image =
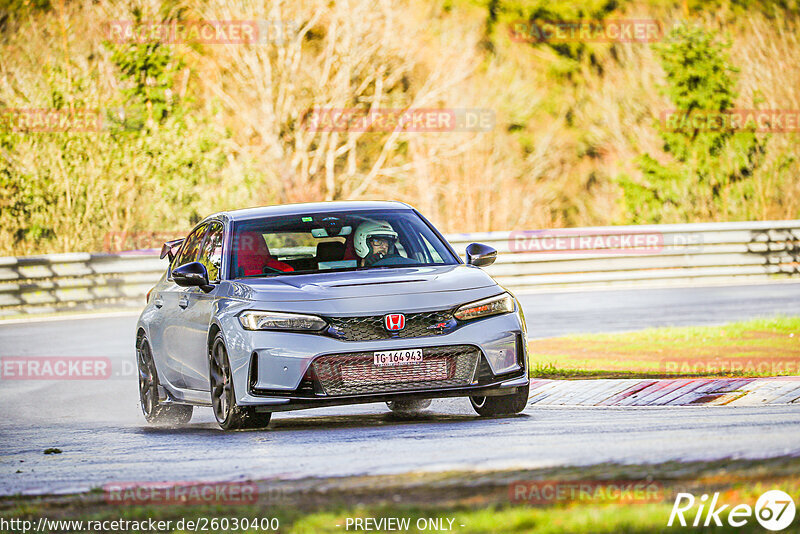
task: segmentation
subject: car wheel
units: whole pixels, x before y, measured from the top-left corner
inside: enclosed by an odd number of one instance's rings
[[[418,400],[407,400],[387,401],[386,403],[389,409],[393,412],[406,414],[409,413],[413,413],[421,411],[427,408],[431,405],[431,399],[420,399]]]
[[[470,402],[477,413],[482,416],[494,416],[515,414],[523,411],[527,403],[529,392],[529,385],[519,388],[517,393],[511,395],[497,396],[474,396],[470,397]]]
[[[137,346],[137,360],[140,404],[147,423],[160,424],[181,424],[190,422],[193,412],[193,407],[189,405],[171,404],[163,404],[159,397],[159,382],[151,348],[146,337],[142,336]]]
[[[210,381],[212,405],[215,417],[220,427],[227,430],[264,428],[269,425],[272,413],[268,412],[256,412],[254,407],[245,407],[236,405],[236,399],[230,366],[222,334],[220,331],[216,336],[212,344],[210,355]]]

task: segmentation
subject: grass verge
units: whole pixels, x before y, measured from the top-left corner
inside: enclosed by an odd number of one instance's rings
[[[529,344],[529,357],[532,378],[657,378],[706,376],[731,377],[791,376],[800,374],[800,317],[776,317],[729,323],[721,326],[655,328],[629,333],[580,335],[533,340]]]
[[[696,495],[719,493],[718,503],[731,505],[719,515],[724,527],[677,529],[692,532],[763,532],[753,516],[745,526],[737,529],[727,526],[727,513],[735,504],[753,505],[765,490],[779,489],[800,498],[800,457],[781,457],[763,460],[726,460],[711,462],[672,462],[650,465],[601,464],[592,466],[473,472],[423,473],[384,476],[258,481],[258,502],[238,506],[215,504],[191,506],[125,506],[109,502],[102,491],[58,496],[17,496],[0,498],[0,524],[15,519],[37,522],[39,518],[79,521],[148,520],[172,521],[166,532],[181,532],[194,529],[178,528],[178,521],[206,521],[237,518],[277,518],[280,532],[305,533],[354,531],[355,520],[395,518],[408,521],[410,532],[445,531],[464,533],[527,532],[562,533],[643,533],[676,531],[666,526],[677,493],[686,492]],[[589,483],[592,491],[553,493],[553,498],[535,500],[530,492],[518,492],[519,486],[574,488]],[[657,488],[647,500],[630,499],[634,494],[614,493],[613,488],[641,482]],[[697,505],[685,513],[690,525],[697,512]],[[251,529],[247,532],[268,532],[272,529]],[[236,531],[220,526],[214,530]]]

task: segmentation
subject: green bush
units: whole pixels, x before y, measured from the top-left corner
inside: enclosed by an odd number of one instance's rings
[[[760,139],[753,131],[709,130],[682,126],[674,130],[658,124],[664,144],[663,150],[673,158],[665,163],[648,154],[641,155],[638,162],[645,179],[639,183],[626,177],[621,180],[629,213],[635,223],[655,223],[711,219],[717,214],[745,217],[747,212],[730,204],[731,197],[737,199],[741,209],[752,195],[752,176],[764,159],[767,139]],[[668,81],[664,90],[675,106],[679,125],[685,125],[688,117],[697,112],[725,112],[733,108],[736,97],[736,69],[731,66],[725,50],[727,45],[718,42],[714,34],[701,28],[681,25],[671,31],[665,44],[655,45]]]

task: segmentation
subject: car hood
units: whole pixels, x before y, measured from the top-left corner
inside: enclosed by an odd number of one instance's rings
[[[493,279],[479,268],[466,265],[448,265],[444,266],[402,267],[361,271],[321,273],[302,275],[288,275],[230,282],[228,296],[266,304],[281,303],[282,310],[322,313],[371,313],[386,309],[443,309],[473,300],[500,293],[502,290]]]

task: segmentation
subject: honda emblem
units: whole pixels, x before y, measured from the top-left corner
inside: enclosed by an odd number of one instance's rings
[[[389,331],[397,331],[402,330],[405,326],[405,316],[402,314],[387,314],[384,318],[384,322],[385,328]]]

